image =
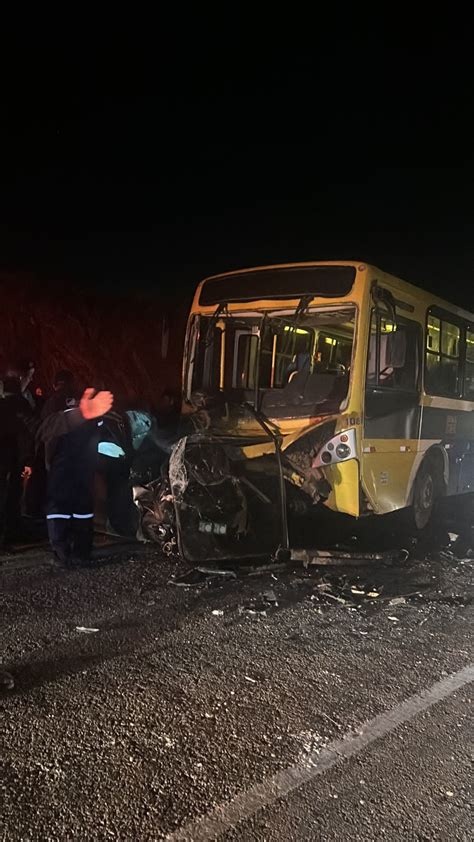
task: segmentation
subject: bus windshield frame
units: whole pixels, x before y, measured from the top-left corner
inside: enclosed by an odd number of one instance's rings
[[[190,326],[190,355],[186,379],[189,395],[198,393],[210,399],[229,399],[233,402],[250,403],[270,417],[279,418],[305,417],[314,414],[329,414],[343,411],[348,402],[353,361],[357,339],[358,309],[356,303],[343,301],[296,311],[281,308],[262,311],[244,311],[218,307],[213,315],[195,314]]]

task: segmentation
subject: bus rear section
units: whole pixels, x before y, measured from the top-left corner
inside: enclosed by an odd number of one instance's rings
[[[365,394],[365,405],[361,460],[362,485],[369,510],[379,514],[409,509],[413,526],[417,531],[429,528],[435,509],[442,514],[459,509],[465,522],[472,517],[472,494],[474,490],[474,335],[474,316],[411,285],[380,273],[377,288],[378,295],[372,303]]]

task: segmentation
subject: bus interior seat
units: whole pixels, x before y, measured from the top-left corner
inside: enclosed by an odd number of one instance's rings
[[[285,375],[286,383],[287,384],[293,379],[298,372],[306,371],[309,370],[310,364],[310,353],[299,353],[295,355],[292,361],[287,367]]]
[[[326,400],[334,386],[336,378],[335,374],[329,374],[313,372],[311,375],[308,369],[295,373],[290,382],[282,389],[270,389],[263,395],[262,408],[263,412],[272,407],[293,406],[322,403]]]
[[[320,373],[314,372],[308,376],[304,389],[303,400],[303,404],[317,404],[322,403],[330,397],[335,387],[338,380],[343,379],[332,373]]]
[[[334,402],[341,403],[347,396],[349,385],[350,373],[346,372],[346,373],[339,375],[335,378],[332,390],[327,397],[329,401]]]

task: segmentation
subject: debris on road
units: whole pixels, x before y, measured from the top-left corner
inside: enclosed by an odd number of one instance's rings
[[[328,591],[323,591],[323,596],[329,599],[337,602],[343,605],[344,605],[348,604],[348,600],[344,599],[344,598],[331,593]]]
[[[249,616],[254,616],[267,617],[267,612],[265,607],[261,605],[255,605],[253,608],[250,604],[249,606],[239,606],[238,611],[239,614],[245,614]]]
[[[175,571],[168,582],[174,587],[206,591],[210,589],[226,590],[243,589],[242,597],[229,609],[214,609],[212,604],[208,610],[213,616],[224,616],[218,611],[235,612],[240,616],[254,622],[268,621],[278,610],[292,604],[297,600],[310,600],[322,617],[330,610],[370,616],[381,610],[385,611],[389,624],[401,626],[401,618],[386,609],[395,608],[406,611],[404,619],[408,618],[409,612],[424,604],[439,602],[462,606],[470,601],[453,591],[451,584],[448,594],[444,581],[440,580],[439,565],[444,563],[439,558],[413,562],[408,570],[395,565],[378,567],[376,580],[373,570],[369,573],[364,565],[356,571],[351,563],[345,570],[342,565],[330,570],[328,566],[318,569],[316,565],[305,570],[293,561],[288,563],[278,563],[278,579],[274,572],[276,565],[228,564],[201,564],[184,572]],[[265,586],[259,586],[256,575],[264,578]],[[450,580],[454,564],[448,568]],[[426,622],[426,616],[420,623]],[[353,631],[360,633],[357,627]]]
[[[359,566],[366,563],[378,562],[386,564],[392,564],[397,561],[400,563],[407,561],[410,555],[409,550],[403,549],[398,549],[381,552],[362,552],[342,550],[336,548],[332,550],[320,550],[314,549],[292,550],[291,555],[292,561],[302,561],[305,567],[312,566]]]
[[[14,679],[12,675],[7,671],[0,667],[0,691],[6,691],[13,690],[15,685]]]
[[[237,575],[235,571],[227,569],[208,568],[206,567],[199,566],[195,569],[201,573],[213,577],[218,576],[226,578],[231,578],[236,579]]]
[[[239,614],[246,614],[250,616],[257,616],[266,617],[268,608],[278,608],[278,601],[276,593],[273,589],[269,589],[261,594],[249,600],[247,604],[240,606],[238,610]]]
[[[320,582],[315,585],[315,592],[310,598],[322,602],[329,600],[345,606],[351,609],[360,608],[363,600],[373,600],[380,597],[383,589],[383,585],[377,589],[371,587],[365,586],[356,581],[351,582],[347,576],[330,577],[330,580],[326,576],[324,581]]]
[[[332,585],[328,582],[323,582],[316,585],[316,589],[322,592],[330,592],[332,588]],[[293,580],[296,582],[300,584],[301,584],[303,580]]]
[[[243,567],[241,568],[243,572],[246,572],[249,577],[255,577],[263,575],[269,572],[279,572],[287,570],[289,567],[289,563],[277,562],[272,562],[272,563],[249,567]]]
[[[193,587],[199,588],[210,587],[216,584],[222,584],[221,580],[229,580],[237,578],[237,574],[231,570],[223,570],[215,568],[200,567],[196,567],[190,569],[180,576],[168,580],[168,584],[173,586],[186,588]]]
[[[187,588],[192,587],[204,587],[207,582],[208,578],[205,574],[200,573],[195,567],[178,577],[169,579],[167,584],[177,587]]]
[[[99,628],[87,627],[81,626],[77,626],[76,625],[75,630],[81,633],[87,634],[91,634],[99,632]]]
[[[132,838],[176,832],[190,814],[201,815],[204,804],[223,803],[237,780],[244,788],[297,763],[302,770],[308,755],[301,733],[307,734],[313,763],[326,745],[355,732],[370,717],[389,708],[392,696],[397,703],[470,661],[469,605],[465,606],[472,590],[472,565],[413,560],[408,567],[360,568],[287,566],[275,582],[270,569],[260,578],[251,578],[237,564],[208,564],[198,570],[191,564],[162,560],[151,547],[133,562],[109,565],[100,572],[73,573],[68,583],[42,570],[5,576],[1,604],[4,632],[5,669],[12,669],[18,690],[0,692],[6,765],[5,785],[9,839],[25,833],[24,827],[46,827],[59,838],[75,838],[86,820],[101,831],[105,804]],[[457,692],[450,704],[432,705],[432,715],[414,719],[414,751],[401,754],[418,759],[426,725],[430,750],[444,749],[419,768],[432,774],[426,785],[428,835],[434,826],[431,810],[444,809],[450,831],[454,815],[465,803],[463,754],[434,738],[449,725],[462,751],[468,742],[469,716],[465,693]],[[360,800],[359,836],[378,818],[377,798],[394,798],[392,751],[381,750],[387,788],[375,794],[371,764],[363,754],[351,767],[347,827],[353,835]],[[100,621],[97,641],[71,624],[77,614]],[[180,578],[198,580],[200,589],[166,586]],[[402,785],[398,827],[405,828],[405,791]],[[117,828],[112,820],[105,828],[112,838]],[[216,574],[230,567],[237,577]],[[376,599],[365,595],[373,589],[381,595]],[[68,812],[72,792],[75,799],[73,813]],[[90,798],[90,792],[98,792],[103,802]],[[292,836],[286,825],[279,837]],[[323,813],[326,787],[320,790]],[[459,789],[444,788],[450,779]]]

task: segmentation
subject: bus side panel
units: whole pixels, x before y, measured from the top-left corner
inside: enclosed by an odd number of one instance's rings
[[[430,406],[426,404],[423,408],[423,416],[421,430],[421,440],[439,442],[447,454],[449,463],[448,480],[446,491],[448,495],[471,493],[474,489],[474,410],[457,410],[450,407]]]
[[[329,467],[325,468],[325,475],[332,489],[326,504],[331,509],[357,517],[359,516],[360,512],[359,500],[360,476],[359,464],[357,460],[353,459],[346,462],[342,462]]]
[[[417,423],[417,413],[413,414],[411,422],[406,413],[399,413],[404,417],[406,437],[403,437],[403,418],[387,417],[366,422],[366,437],[363,442],[362,465],[362,485],[369,501],[376,513],[385,513],[405,507],[411,503],[411,494],[417,471],[426,453],[434,446],[441,448],[447,456],[446,487],[447,496],[474,492],[474,412],[450,408],[422,406],[420,440],[413,436]],[[387,435],[390,423],[401,438],[392,438]]]
[[[375,513],[388,513],[407,506],[407,502],[409,482],[419,447],[418,435],[421,421],[421,407],[418,405],[407,408],[403,408],[374,419],[365,419],[364,437],[362,451],[362,481],[363,489]]]
[[[377,415],[370,418],[365,415],[361,457],[361,467],[362,489],[373,511],[378,514],[384,514],[398,510],[408,505],[412,479],[423,457],[419,439],[422,415],[421,398],[421,388],[417,394],[398,391],[398,401],[395,389],[386,393],[387,400],[385,406],[382,397],[377,408]],[[423,356],[423,345],[422,332],[426,313],[411,293],[404,291],[402,295],[403,299],[413,310],[405,315],[409,322],[418,323],[420,328],[419,345],[421,368]],[[397,299],[401,297],[398,281],[378,272],[376,281],[385,289],[389,290]],[[364,353],[367,362],[369,336]]]
[[[420,460],[417,439],[384,440],[379,438],[370,444],[366,439],[365,446],[375,448],[372,452],[363,454],[362,462],[363,470],[363,478],[362,487],[374,511],[379,514],[383,514],[395,511],[406,506],[408,502],[407,498],[414,469]]]

